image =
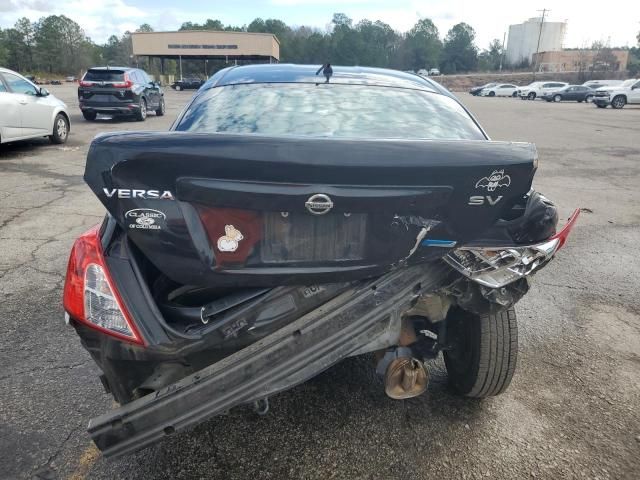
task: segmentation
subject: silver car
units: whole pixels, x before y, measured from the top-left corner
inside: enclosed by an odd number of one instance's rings
[[[14,141],[47,136],[54,143],[61,144],[66,142],[70,129],[70,118],[66,104],[48,92],[45,88],[41,88],[17,73],[8,69],[0,68],[0,144]]]

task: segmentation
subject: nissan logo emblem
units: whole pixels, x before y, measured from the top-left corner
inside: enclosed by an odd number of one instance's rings
[[[315,215],[322,215],[328,213],[332,209],[334,205],[330,197],[324,194],[314,194],[305,202],[305,206],[309,212]]]

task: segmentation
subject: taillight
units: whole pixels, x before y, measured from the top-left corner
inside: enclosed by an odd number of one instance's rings
[[[124,340],[143,345],[143,341],[122,301],[120,296],[111,279],[103,254],[99,233],[99,226],[95,226],[77,239],[72,249],[69,260],[64,289],[63,300],[64,309],[72,318],[102,332]]]
[[[566,242],[569,235],[575,224],[580,213],[580,209],[576,209],[570,217],[566,224],[561,231],[555,234],[550,240],[559,239],[559,244],[556,251],[562,248]]]
[[[120,82],[114,83],[111,85],[116,88],[129,88],[133,86],[133,81],[131,81],[127,73],[124,73],[124,82]]]
[[[93,85],[93,82],[89,82],[82,80],[79,83],[80,86],[83,87],[89,87]]]

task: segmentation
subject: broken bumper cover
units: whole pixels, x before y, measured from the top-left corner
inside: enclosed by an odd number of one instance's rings
[[[435,290],[445,282],[451,272],[447,266],[439,262],[399,270],[365,283],[360,287],[346,292],[270,335],[216,363],[164,388],[91,420],[88,429],[90,436],[106,457],[120,456],[146,447],[173,433],[181,431],[236,406],[253,402],[288,389],[313,377],[346,357],[371,351],[395,344],[399,335],[400,318],[418,295]]]
[[[454,250],[443,258],[448,264],[468,278],[484,286],[491,288],[499,288],[514,282],[531,274],[548,263],[559,249],[565,244],[566,240],[577,220],[580,210],[575,210],[562,230],[544,242],[526,246],[494,247],[465,247]]]

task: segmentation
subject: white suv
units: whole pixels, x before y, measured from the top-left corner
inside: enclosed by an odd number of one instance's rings
[[[24,77],[13,71],[0,67],[0,130],[0,143],[4,143],[38,137],[49,137],[52,142],[60,144],[66,142],[70,129],[69,113],[66,104],[52,95],[44,88],[38,87]]]
[[[519,95],[521,99],[526,100],[524,99],[534,100],[538,97],[564,87],[569,84],[565,82],[534,82],[529,85],[519,89]]]
[[[599,108],[606,108],[607,105],[611,105],[611,107],[617,109],[623,108],[627,104],[640,104],[640,79],[629,79],[618,85],[601,88],[597,89],[593,101]]]

